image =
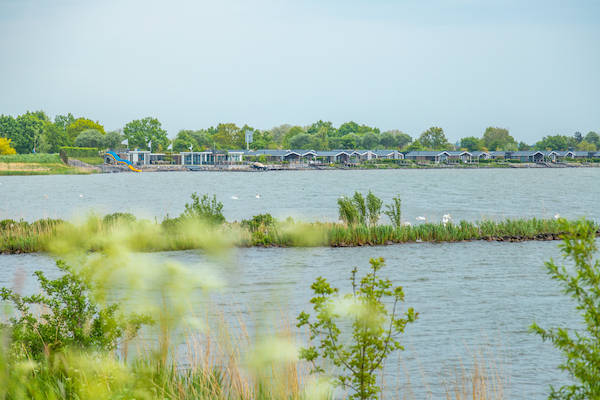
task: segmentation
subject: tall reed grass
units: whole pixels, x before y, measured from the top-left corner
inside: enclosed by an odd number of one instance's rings
[[[0,252],[9,253],[47,251],[47,243],[56,237],[60,243],[60,235],[81,236],[82,246],[91,251],[101,248],[106,238],[118,232],[118,238],[140,252],[167,251],[214,248],[215,241],[230,247],[272,246],[283,247],[323,247],[370,246],[422,242],[454,242],[478,240],[499,241],[553,240],[560,239],[561,229],[557,219],[509,219],[502,221],[489,221],[449,223],[427,223],[411,226],[374,225],[349,225],[337,223],[281,221],[250,227],[234,222],[216,226],[195,218],[180,218],[159,223],[147,220],[137,220],[133,217],[112,219],[107,217],[92,216],[83,223],[54,220],[41,220],[31,223],[10,220],[0,221]],[[87,233],[85,238],[77,233],[85,228]],[[198,234],[199,231],[210,235]]]

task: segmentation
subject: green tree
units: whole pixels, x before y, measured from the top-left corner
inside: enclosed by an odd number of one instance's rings
[[[213,135],[213,139],[219,149],[238,149],[245,148],[245,135],[243,131],[236,124],[232,123],[222,123],[217,125],[217,132]]]
[[[589,143],[591,143],[595,145],[597,149],[600,149],[600,134],[599,136],[596,132],[590,131],[585,137],[585,141]]]
[[[317,135],[324,129],[327,136],[336,136],[336,129],[333,125],[332,122],[319,120],[311,125],[307,128],[306,132],[311,135]]]
[[[419,139],[420,144],[426,148],[430,148],[436,150],[442,150],[448,147],[449,143],[446,137],[442,128],[438,127],[432,127],[422,133]]]
[[[289,142],[289,147],[292,149],[309,149],[313,143],[311,135],[305,133],[301,133],[292,137]]]
[[[16,123],[16,130],[13,137],[11,137],[14,147],[18,153],[30,153],[38,150],[38,147],[42,133],[48,121],[44,114],[40,115],[40,112],[27,112],[27,113],[20,115],[15,119]]]
[[[266,149],[275,148],[276,144],[273,139],[272,135],[270,131],[258,131],[258,130],[254,132],[253,138],[253,142],[250,144],[250,148],[255,149]]]
[[[470,137],[466,137],[461,139],[460,143],[460,147],[463,148],[467,149],[469,151],[478,151],[482,149],[482,141],[478,138],[472,136]]]
[[[40,139],[39,151],[43,153],[58,153],[61,147],[69,145],[73,143],[70,142],[65,129],[63,129],[61,125],[57,125],[56,123],[46,123],[43,129],[43,133]]]
[[[358,135],[354,133],[350,133],[345,135],[340,138],[341,144],[344,149],[355,149],[359,148],[361,141],[361,137]]]
[[[558,266],[553,260],[545,264],[550,276],[561,284],[564,293],[573,298],[577,304],[576,308],[580,312],[585,330],[578,331],[566,328],[545,329],[534,323],[530,329],[545,341],[550,341],[556,348],[562,352],[565,359],[559,368],[569,373],[574,383],[557,388],[551,387],[550,399],[566,399],[573,400],[600,399],[600,262],[597,258],[594,262],[594,255],[598,250],[596,237],[597,225],[591,221],[581,220],[575,223],[570,223],[563,219],[560,222],[563,233],[563,242],[560,246],[563,258],[569,260],[573,267]]]
[[[482,141],[484,146],[490,151],[503,150],[508,150],[507,146],[517,144],[514,138],[510,135],[508,130],[503,128],[495,127],[487,127],[483,135]]]
[[[72,144],[79,134],[85,130],[93,129],[105,134],[105,131],[103,126],[97,122],[84,118],[78,118],[69,124],[66,128],[66,132],[69,139]]]
[[[4,137],[10,139],[14,138],[18,130],[18,128],[16,120],[13,116],[9,115],[0,115],[0,137]]]
[[[134,120],[126,124],[123,129],[124,136],[128,141],[129,148],[149,149],[150,141],[152,148],[149,150],[156,152],[167,148],[169,144],[169,140],[167,136],[167,132],[163,129],[161,124],[158,119],[151,117],[146,117],[139,120]]]
[[[290,143],[291,143],[292,138],[300,134],[304,134],[306,133],[304,129],[302,127],[298,126],[292,126],[286,133],[283,139],[283,147],[287,148],[291,148],[292,147]]]
[[[104,135],[97,130],[93,129],[88,129],[83,131],[79,134],[75,140],[75,146],[80,147],[100,148],[103,147],[104,141]]]
[[[108,149],[117,149],[121,147],[124,139],[120,132],[118,131],[110,131],[105,134],[103,140],[103,147],[107,148]]]
[[[412,142],[411,136],[399,130],[389,130],[384,132],[380,136],[380,145],[387,149],[401,148],[407,145]]]
[[[518,150],[523,151],[529,150],[533,147],[522,141],[518,143]]]
[[[378,147],[379,143],[379,135],[378,135],[373,132],[368,132],[362,137],[361,144],[362,148],[367,149],[374,149]]]
[[[324,127],[321,127],[317,133],[316,138],[317,146],[313,146],[318,150],[328,150],[329,148],[328,133],[328,129]]]
[[[56,115],[54,120],[54,124],[59,128],[64,131],[66,131],[67,127],[72,124],[75,120],[74,116],[70,113],[66,114],[68,115]]]
[[[273,140],[277,145],[282,146],[284,141],[284,138],[287,133],[292,127],[292,125],[288,124],[282,124],[282,125],[271,128],[270,130]]]
[[[535,144],[535,148],[538,150],[568,150],[576,147],[576,142],[574,138],[563,135],[553,135],[549,136],[546,136]]]
[[[321,276],[311,285],[314,295],[310,301],[313,307],[315,317],[312,321],[308,313],[302,312],[298,317],[298,327],[308,326],[310,334],[310,340],[319,344],[301,349],[300,357],[312,364],[311,373],[325,373],[327,365],[332,364],[336,368],[334,383],[353,392],[348,399],[377,399],[382,387],[377,385],[377,372],[382,369],[388,356],[394,351],[403,349],[397,335],[402,334],[408,324],[415,321],[419,315],[410,307],[403,316],[399,316],[398,305],[404,301],[403,287],[398,286],[394,287],[391,281],[380,276],[380,271],[385,264],[383,258],[370,260],[370,270],[362,279],[357,279],[357,268],[353,269],[351,274],[352,292],[343,296]]]
[[[597,150],[597,148],[595,144],[587,142],[588,141],[582,140],[581,142],[577,144],[576,149],[580,151],[585,151],[592,152]]]
[[[405,151],[420,151],[425,149],[425,148],[421,143],[419,139],[416,140],[409,144],[405,147],[404,148]]]

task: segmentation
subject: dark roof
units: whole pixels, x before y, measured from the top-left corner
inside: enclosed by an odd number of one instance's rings
[[[527,151],[516,151],[509,153],[512,155],[510,156],[523,157],[528,156],[532,156],[538,153],[545,155],[545,153],[541,151],[533,150],[529,150]]]
[[[405,156],[437,156],[443,153],[449,154],[449,152],[447,151],[411,151],[405,154]]]

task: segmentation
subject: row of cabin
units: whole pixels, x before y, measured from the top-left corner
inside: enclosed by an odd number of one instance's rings
[[[529,151],[490,151],[492,152],[476,151],[471,152],[465,151],[415,151],[404,153],[404,159],[419,162],[431,162],[435,163],[456,162],[470,163],[482,160],[512,160],[522,162],[530,162],[534,163],[547,162],[556,162],[579,159],[582,160],[600,158],[600,152],[576,151],[540,151],[533,150]]]
[[[358,163],[366,161],[379,159],[400,160],[404,159],[416,162],[445,163],[471,163],[483,160],[514,160],[522,162],[558,162],[570,159],[600,159],[600,152],[574,151],[493,151],[489,152],[479,151],[412,151],[403,153],[396,150],[337,150],[325,151],[303,150],[229,150],[227,151],[210,151],[184,152],[170,155],[169,163],[180,165],[211,165],[240,163],[244,161],[263,159],[269,162],[281,162],[300,163],[313,162],[336,163]],[[145,165],[166,163],[164,153],[152,153],[148,151],[133,151],[119,152],[120,156],[139,166]]]

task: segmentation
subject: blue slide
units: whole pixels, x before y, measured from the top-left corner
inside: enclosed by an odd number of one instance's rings
[[[112,157],[115,161],[115,162],[120,163],[126,165],[132,170],[136,172],[141,172],[141,170],[134,167],[132,163],[130,161],[120,158],[118,154],[112,151],[107,151],[106,155],[107,154]]]

